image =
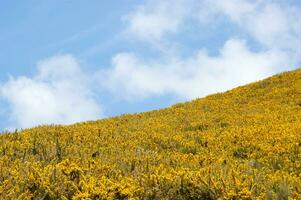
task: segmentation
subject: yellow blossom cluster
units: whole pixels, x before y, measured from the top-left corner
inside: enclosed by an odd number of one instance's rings
[[[169,108],[150,112],[123,116],[65,126],[43,126],[10,133],[6,132],[0,135],[0,199],[148,199],[249,199],[301,199],[301,69],[290,72],[283,73],[261,81],[186,103],[177,104]]]

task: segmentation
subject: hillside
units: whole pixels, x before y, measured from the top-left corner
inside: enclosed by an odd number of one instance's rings
[[[212,95],[186,103],[177,104],[169,108],[140,114],[127,115],[91,122],[80,123],[69,126],[44,126],[12,133],[5,133],[0,136],[0,199],[144,199],[289,199],[301,199],[301,69],[280,74],[267,79],[222,93]]]

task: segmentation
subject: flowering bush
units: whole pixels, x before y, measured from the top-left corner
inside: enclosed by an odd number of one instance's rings
[[[127,115],[91,122],[80,123],[69,126],[43,126],[11,133],[5,133],[0,136],[0,199],[301,199],[301,69],[292,72],[284,73],[256,83],[234,89],[230,91],[213,95],[187,103],[181,103],[166,109],[132,115]]]

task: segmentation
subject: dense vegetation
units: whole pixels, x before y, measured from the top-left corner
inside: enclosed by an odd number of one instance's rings
[[[5,133],[0,136],[0,199],[220,199],[301,199],[301,69],[277,75],[262,81],[187,103],[178,104],[166,109],[149,112],[75,124],[70,126],[44,126],[12,133]]]

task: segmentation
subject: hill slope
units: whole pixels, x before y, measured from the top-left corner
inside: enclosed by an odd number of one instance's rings
[[[130,199],[215,199],[219,198],[230,199],[286,199],[290,197],[301,200],[301,69],[271,77],[265,80],[234,89],[225,93],[216,94],[187,103],[178,104],[167,109],[132,115],[128,115],[91,122],[81,123],[69,126],[43,126],[14,133],[7,133],[0,136],[0,199],[58,199]]]

